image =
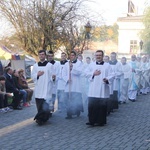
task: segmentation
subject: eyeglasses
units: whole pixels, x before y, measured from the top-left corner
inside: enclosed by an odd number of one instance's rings
[[[104,56],[102,55],[94,55],[97,56]]]

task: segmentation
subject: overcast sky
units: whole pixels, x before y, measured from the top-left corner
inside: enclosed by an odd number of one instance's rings
[[[90,3],[90,7],[93,11],[102,12],[102,15],[105,19],[106,20],[107,24],[111,24],[115,22],[116,22],[117,18],[122,16],[126,14],[128,10],[128,0],[92,0],[93,2],[94,3]],[[132,1],[135,5],[136,8],[138,8],[138,13],[139,15],[142,14],[145,6],[145,2],[150,0],[132,0]]]

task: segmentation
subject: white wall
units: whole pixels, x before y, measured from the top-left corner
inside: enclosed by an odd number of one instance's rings
[[[119,27],[119,31],[118,29],[119,34],[118,41],[118,53],[130,53],[130,40],[137,40],[137,45],[139,46],[139,43],[141,39],[140,38],[140,33],[142,29],[143,31],[144,27],[142,22],[136,22],[128,21],[126,22],[117,22],[117,23]],[[138,49],[139,52],[139,47]]]

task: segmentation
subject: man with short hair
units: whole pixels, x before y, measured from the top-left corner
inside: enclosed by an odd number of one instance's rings
[[[50,50],[51,51],[48,51],[47,55],[47,59],[51,65],[52,77],[52,82],[51,80],[52,86],[52,96],[50,104],[51,103],[50,105],[52,105],[51,108],[52,106],[52,111],[54,111],[54,107],[56,99],[57,89],[58,80],[59,68],[59,63],[58,62],[54,60],[54,52]]]
[[[107,98],[108,100],[110,95],[109,88],[109,82],[111,81],[112,77],[111,73],[113,72],[109,63],[104,63],[103,59],[104,55],[104,52],[101,50],[97,50],[95,54],[96,60],[96,62],[92,62],[89,67],[89,68],[86,73],[87,78],[89,78],[90,82],[89,88],[88,99],[88,114],[89,122],[85,124],[93,126],[97,125],[100,126],[104,126],[107,122],[106,118],[107,114]]]
[[[105,55],[103,59],[105,61],[103,62],[109,63],[110,60],[108,59],[110,59],[109,56]]]
[[[46,59],[46,51],[44,50],[40,50],[38,53],[38,54],[40,61],[38,63],[34,64],[33,69],[31,75],[32,78],[34,82],[35,86],[34,92],[35,94],[36,105],[38,113],[35,117],[36,122],[40,125],[41,125],[46,122],[49,118],[50,117],[50,113],[49,111],[45,112],[43,112],[43,105],[46,101],[48,104],[52,96],[52,86],[51,82],[52,76],[52,72],[51,68],[52,66]],[[42,114],[42,117],[39,115]]]
[[[120,92],[119,88],[120,86],[120,76],[122,75],[121,64],[122,63],[118,62],[117,58],[117,54],[114,52],[112,52],[110,56],[110,59],[109,63],[111,66],[112,70],[114,74],[114,79],[112,83],[110,85],[110,90],[111,98],[113,105],[113,109],[118,109],[118,107]]]
[[[120,77],[120,93],[119,100],[119,104],[124,103],[126,103],[128,99],[128,94],[129,80],[131,76],[131,68],[127,62],[126,57],[122,57],[121,62],[122,75]]]
[[[63,69],[62,76],[66,84],[65,89],[65,95],[67,102],[67,115],[66,119],[71,119],[73,115],[80,116],[80,113],[83,112],[83,108],[81,90],[80,80],[80,76],[82,72],[81,62],[78,60],[77,59],[77,55],[75,51],[71,51],[70,55],[70,59],[65,65]]]
[[[90,57],[86,57],[86,63],[89,64],[91,63],[91,58]]]
[[[62,77],[62,73],[64,66],[68,61],[67,60],[67,54],[63,52],[61,54],[61,60],[59,66],[58,82],[57,91],[58,104],[58,108],[59,112],[64,111],[66,107],[65,102],[64,96],[65,84],[66,84]]]

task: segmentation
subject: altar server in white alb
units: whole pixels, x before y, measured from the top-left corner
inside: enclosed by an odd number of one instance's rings
[[[57,91],[58,105],[58,110],[59,112],[64,111],[65,111],[66,105],[64,96],[65,84],[66,84],[62,77],[62,73],[65,63],[68,62],[67,59],[67,54],[63,52],[61,54],[61,60],[59,65],[59,69],[58,82]]]
[[[110,60],[109,63],[111,66],[114,73],[114,79],[112,83],[111,85],[110,83],[110,93],[112,96],[111,95],[111,99],[113,102],[113,109],[118,109],[118,105],[120,93],[120,88],[119,90],[120,84],[120,77],[122,73],[121,67],[121,63],[117,61],[117,54],[114,52],[112,52],[110,56]]]
[[[80,84],[82,91],[81,89],[83,103],[84,105],[87,101],[87,94],[86,89],[87,91],[87,84],[86,86],[87,82],[86,84],[85,71],[87,66],[83,61],[83,57],[80,53],[78,56],[78,61],[82,62],[81,63],[80,67],[82,68],[82,72],[80,76]]]
[[[109,98],[110,94],[109,87],[109,83],[113,77],[112,75],[112,71],[111,67],[109,63],[104,63],[103,58],[104,54],[102,50],[97,50],[95,54],[96,60],[96,62],[92,62],[89,67],[89,68],[86,73],[86,77],[89,78],[90,83],[89,87],[88,100],[88,116],[89,122],[85,123],[88,125],[94,126],[96,125],[100,126],[104,126],[107,122],[106,118],[107,114],[107,99]]]
[[[89,84],[90,83],[88,79],[88,78],[85,77],[86,75],[86,69],[87,71],[89,67],[91,62],[91,58],[90,57],[86,57],[86,64],[85,62],[83,73],[85,78],[85,86],[84,84],[85,92],[85,99],[83,99],[84,104],[87,105],[88,103],[88,98]],[[85,100],[85,101],[84,102],[84,100]]]
[[[65,89],[65,98],[67,101],[67,115],[66,119],[70,119],[74,116],[72,115],[80,116],[80,113],[83,112],[82,96],[81,91],[80,78],[81,72],[82,74],[81,62],[77,60],[77,56],[75,51],[72,51],[70,54],[70,59],[65,65],[63,69],[62,76],[66,84]]]
[[[52,64],[51,68],[52,72],[52,81],[51,82],[53,87],[52,90],[52,98],[50,104],[53,108],[52,109],[54,112],[54,107],[56,99],[57,89],[58,80],[59,68],[59,62],[55,61],[54,58],[54,52],[50,50],[49,52],[48,50],[47,56],[47,60]]]
[[[140,64],[136,61],[136,55],[132,55],[131,57],[131,61],[129,63],[130,66],[132,71],[131,77],[129,82],[129,86],[128,97],[130,101],[135,102],[137,94],[138,88],[139,90],[140,81],[140,77],[141,71],[139,67]]]
[[[122,74],[120,78],[120,92],[119,103],[126,103],[128,99],[128,94],[129,80],[131,76],[131,67],[130,67],[128,63],[127,65],[126,58],[126,57],[122,57],[121,62],[122,66],[121,64]]]
[[[147,61],[147,57],[145,55],[144,57],[143,55],[141,64],[140,69],[142,72],[141,78],[140,82],[142,87],[140,91],[142,94],[146,95],[148,93],[149,81],[149,73],[150,69],[149,71],[149,65]]]
[[[52,76],[51,67],[52,65],[47,61],[46,60],[46,51],[44,50],[40,50],[38,53],[40,61],[38,63],[34,64],[33,68],[32,73],[31,75],[35,85],[35,89],[34,90],[35,94],[35,98],[36,102],[37,110],[39,113],[42,111],[42,105],[44,101],[48,101],[47,102],[51,99],[52,95],[52,87],[51,80]],[[39,122],[36,122],[40,124],[43,122],[40,120],[36,120]]]

